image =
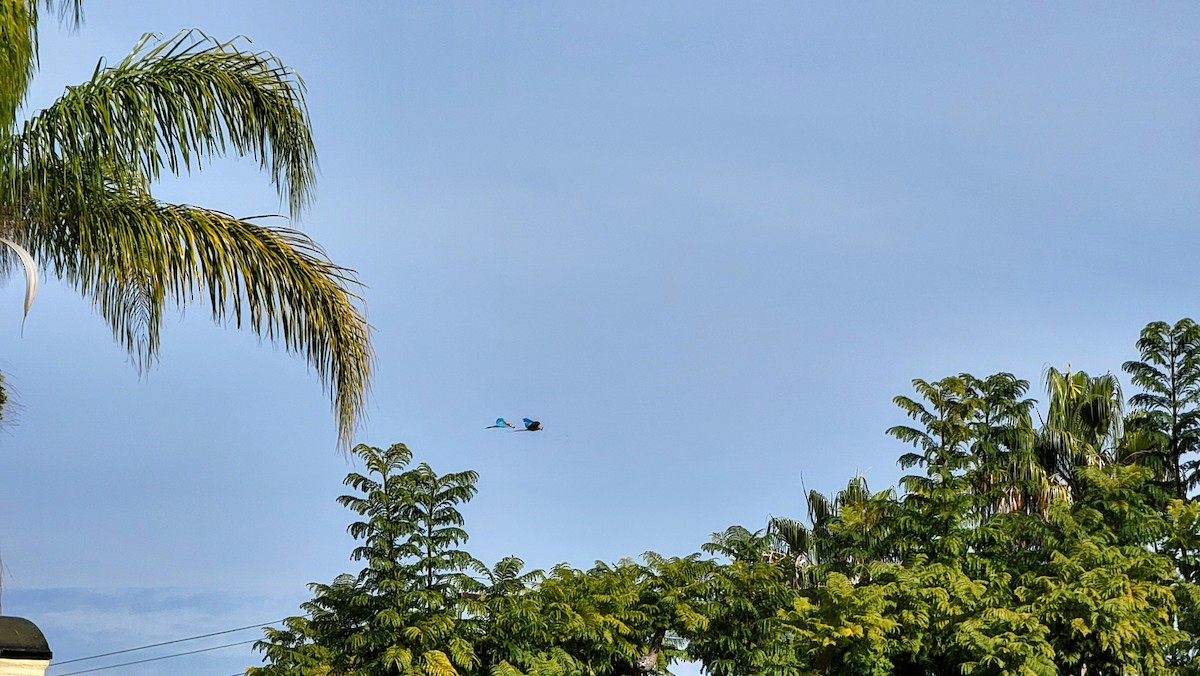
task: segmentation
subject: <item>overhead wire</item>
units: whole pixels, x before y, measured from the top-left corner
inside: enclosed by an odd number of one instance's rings
[[[252,640],[243,641],[178,653],[122,663],[59,674],[56,676],[73,676],[79,674],[83,674],[163,660],[178,657],[206,652],[253,643],[259,639],[250,639]]]
[[[262,628],[283,622],[285,620],[281,619],[267,623],[251,625],[194,636],[151,644],[84,657],[54,662],[49,666],[53,667],[128,653],[158,647],[180,643],[258,628]]]

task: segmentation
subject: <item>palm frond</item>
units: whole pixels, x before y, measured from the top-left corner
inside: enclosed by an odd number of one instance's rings
[[[0,129],[6,132],[13,128],[17,112],[24,98],[36,66],[37,34],[37,3],[29,0],[0,0]]]
[[[187,31],[163,42],[146,35],[128,56],[113,68],[98,67],[90,81],[69,88],[60,99],[25,122],[18,133],[4,139],[0,149],[0,173],[11,196],[42,196],[40,213],[47,216],[54,196],[43,193],[43,179],[64,162],[71,167],[71,174],[95,187],[112,179],[103,169],[120,166],[135,170],[145,181],[153,181],[165,170],[178,174],[201,166],[202,158],[234,153],[253,157],[267,171],[294,219],[308,203],[315,178],[316,160],[301,79],[271,54],[241,50],[242,40],[220,42],[197,31]],[[88,186],[75,186],[76,195],[88,191]]]
[[[82,0],[0,0],[0,237],[15,250],[27,271],[26,314],[37,289],[37,268],[64,278],[92,300],[140,367],[152,363],[159,350],[159,330],[165,308],[207,299],[215,321],[243,326],[304,356],[331,393],[342,449],[346,449],[363,413],[373,362],[368,325],[360,309],[353,271],[332,264],[313,240],[296,231],[188,205],[162,203],[150,197],[149,186],[165,172],[179,174],[200,168],[203,161],[229,153],[252,157],[266,170],[293,220],[310,201],[317,165],[301,79],[271,54],[246,50],[247,40],[218,41],[198,31],[186,31],[164,41],[148,34],[113,68],[100,63],[88,82],[69,88],[59,100],[18,127],[14,120],[36,65],[38,10],[57,11],[61,22],[80,24]]]
[[[21,237],[24,244],[56,274],[77,286],[97,307],[121,342],[142,367],[150,365],[157,354],[162,313],[170,305],[183,306],[200,298],[208,301],[214,321],[246,327],[294,352],[303,353],[329,390],[339,423],[339,441],[346,447],[364,410],[373,361],[368,324],[356,305],[361,301],[350,289],[356,282],[351,271],[332,264],[314,242],[298,231],[261,225],[200,207],[164,203],[126,189],[93,192],[82,202],[87,207],[69,211],[52,224],[30,219]]]
[[[14,129],[16,114],[23,101],[38,62],[38,33],[39,3],[49,10],[56,10],[60,20],[74,27],[82,22],[82,0],[0,0],[0,130],[7,133]]]

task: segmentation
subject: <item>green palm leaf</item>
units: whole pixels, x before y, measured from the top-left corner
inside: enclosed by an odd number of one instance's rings
[[[328,262],[317,245],[298,231],[263,226],[208,209],[158,202],[149,197],[110,191],[87,196],[87,210],[52,224],[31,221],[23,235],[31,251],[96,304],[119,340],[144,367],[150,365],[158,352],[161,318],[167,306],[187,304],[198,298],[208,301],[214,321],[247,328],[304,355],[330,389],[340,423],[340,439],[348,443],[363,408],[372,366],[368,325],[356,307],[357,297],[346,288],[353,282],[352,272]]]
[[[54,0],[0,0],[0,131],[8,132],[13,128],[16,114],[23,100],[37,65],[37,30],[40,4],[47,9],[56,10],[61,20],[72,25],[78,25],[81,21],[81,0],[58,1]]]
[[[6,138],[0,149],[0,170],[6,179],[3,186],[18,196],[40,195],[43,214],[52,204],[40,181],[65,163],[80,180],[91,182],[93,186],[113,180],[107,169],[125,166],[147,181],[157,179],[165,168],[173,174],[201,167],[202,157],[232,153],[254,157],[268,172],[294,218],[310,200],[315,174],[316,161],[301,79],[269,53],[240,51],[240,41],[219,42],[197,31],[187,31],[160,43],[147,34],[128,56],[113,68],[98,68],[90,81],[70,88],[59,100],[24,123],[19,133]]]
[[[0,233],[27,267],[26,309],[36,290],[36,266],[73,284],[93,302],[140,367],[149,366],[157,354],[164,309],[206,300],[216,321],[250,329],[305,356],[329,390],[338,420],[340,444],[347,448],[363,412],[373,364],[369,327],[360,310],[353,271],[332,264],[312,240],[295,230],[268,226],[208,209],[160,202],[152,197],[148,187],[164,172],[178,174],[200,168],[204,159],[231,153],[254,157],[268,173],[293,219],[310,200],[317,165],[301,80],[270,53],[244,51],[245,40],[220,42],[194,30],[161,42],[148,35],[114,68],[98,67],[89,81],[70,88],[56,103],[29,118],[15,134],[11,123],[0,135]],[[0,116],[11,100],[19,103],[36,59],[36,43],[0,46]],[[36,35],[38,2],[0,0],[0,29],[6,36]],[[41,3],[79,22],[79,1]]]

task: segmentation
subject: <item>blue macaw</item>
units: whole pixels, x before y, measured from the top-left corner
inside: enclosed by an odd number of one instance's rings
[[[502,418],[498,418],[496,421],[496,424],[486,427],[485,429],[498,428],[511,428],[515,429],[515,426],[513,424],[509,423]]]

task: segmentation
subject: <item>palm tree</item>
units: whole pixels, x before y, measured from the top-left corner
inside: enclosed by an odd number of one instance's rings
[[[302,81],[270,53],[246,51],[244,41],[221,42],[192,30],[163,41],[147,35],[118,65],[97,68],[89,81],[71,87],[53,104],[18,123],[17,114],[36,66],[39,10],[54,11],[70,26],[81,23],[81,0],[0,0],[0,238],[11,248],[0,263],[11,268],[15,251],[27,270],[26,310],[36,290],[37,268],[58,277],[90,299],[141,369],[152,365],[158,352],[160,323],[166,308],[207,300],[214,321],[247,328],[305,356],[331,394],[342,446],[347,446],[363,412],[373,361],[368,324],[358,308],[353,271],[332,264],[317,244],[300,232],[195,206],[162,202],[152,196],[150,187],[164,172],[179,175],[227,153],[253,157],[267,172],[293,220],[311,200],[316,162]]]
[[[806,495],[808,522],[784,517],[770,517],[763,541],[765,559],[772,563],[783,563],[792,577],[792,586],[798,589],[811,589],[823,582],[831,571],[857,576],[864,564],[881,561],[895,561],[902,557],[903,544],[897,542],[898,531],[899,503],[895,490],[889,489],[875,493],[870,492],[865,478],[860,475],[850,480],[845,488],[830,497],[813,489]]]
[[[1102,466],[1115,459],[1115,448],[1123,435],[1123,401],[1119,381],[1112,373],[1093,377],[1083,371],[1072,372],[1069,368],[1065,373],[1049,366],[1046,373],[1046,385],[1049,398],[1048,414],[1034,442],[1034,450],[1037,458],[1047,474],[1069,487],[1073,498],[1078,498],[1083,486],[1079,470],[1086,466]]]
[[[1043,466],[1039,453],[1047,445],[1039,441],[1050,434],[1036,435],[1031,416],[1036,401],[1026,397],[1029,382],[1004,372],[981,379],[966,372],[931,382],[918,379],[912,382],[921,400],[899,395],[893,399],[919,426],[894,426],[887,433],[914,445],[922,452],[905,454],[898,460],[902,468],[925,466],[926,476],[912,475],[901,478],[909,505],[917,506],[937,496],[944,503],[926,505],[931,518],[940,519],[938,515],[953,514],[978,522],[995,514],[1016,512],[1046,516],[1051,502],[1070,495],[1065,481],[1055,474],[1058,465]],[[1062,395],[1051,405],[1054,420],[1066,419]],[[951,519],[942,525],[952,529],[957,520]]]

